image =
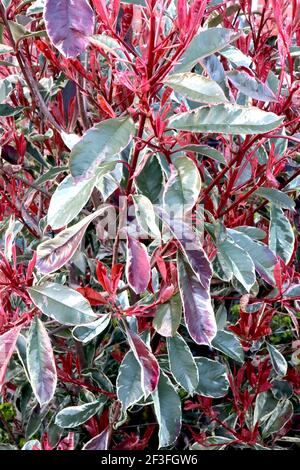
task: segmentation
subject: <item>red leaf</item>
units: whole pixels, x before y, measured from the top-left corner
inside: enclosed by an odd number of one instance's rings
[[[147,253],[146,247],[136,239],[128,235],[127,236],[127,249],[128,253],[127,258],[126,271],[127,279],[129,284],[136,294],[141,294],[146,290],[150,280],[151,268],[150,264],[150,260]]]
[[[104,305],[108,303],[107,299],[101,295],[101,294],[90,287],[83,287],[81,288],[77,288],[76,290],[82,294],[90,303],[93,307],[94,306]]]
[[[152,352],[148,348],[146,345],[138,335],[128,328],[126,326],[126,331],[128,340],[130,347],[141,367],[141,386],[146,397],[155,390],[159,381],[160,371],[158,363]]]
[[[110,280],[109,279],[107,275],[107,270],[103,263],[99,261],[98,261],[96,269],[96,272],[97,278],[102,287],[106,292],[111,293],[112,293]]]

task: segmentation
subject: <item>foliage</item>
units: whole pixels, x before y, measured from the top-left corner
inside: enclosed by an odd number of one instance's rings
[[[298,244],[300,225],[300,123],[299,104],[300,10],[298,1],[269,0],[255,12],[251,1],[188,0],[75,0],[34,0],[30,1],[2,0],[0,7],[0,126],[1,130],[0,185],[0,436],[1,448],[80,450],[165,448],[186,449],[281,449],[298,447],[300,372],[299,311],[300,303],[300,254]]]

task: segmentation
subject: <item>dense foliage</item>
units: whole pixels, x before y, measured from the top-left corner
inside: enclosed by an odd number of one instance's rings
[[[214,0],[1,0],[0,5],[0,127],[1,131],[0,186],[0,448],[50,449],[204,449],[253,448],[293,449],[299,445],[300,342],[299,338],[300,274],[298,239],[300,228],[300,1],[271,0],[261,1],[256,11],[251,0],[230,1]]]

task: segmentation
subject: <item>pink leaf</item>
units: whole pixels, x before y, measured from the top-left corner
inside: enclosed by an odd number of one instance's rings
[[[111,427],[107,426],[101,433],[93,438],[84,445],[83,450],[107,450],[109,445],[109,440],[111,433]]]
[[[197,344],[209,345],[217,332],[217,328],[211,301],[209,288],[205,289],[192,269],[184,257],[180,256],[178,259],[178,269],[179,275],[180,293],[182,298],[185,322],[190,335]]]
[[[145,397],[146,397],[155,390],[158,384],[160,373],[159,365],[156,359],[153,354],[139,336],[131,330],[126,327],[126,331],[129,344],[135,357],[139,363],[141,367],[141,384]]]
[[[5,378],[6,370],[11,357],[14,351],[16,343],[19,333],[21,329],[21,325],[8,331],[0,336],[0,393],[1,393]]]
[[[127,279],[129,284],[136,294],[141,294],[146,290],[150,280],[151,268],[150,264],[150,260],[147,253],[146,247],[136,239],[128,235],[127,236],[127,246],[128,254],[127,258],[126,271]]]
[[[46,0],[45,4],[44,15],[46,29],[49,37],[54,46],[67,58],[74,58],[84,51],[88,43],[87,36],[93,35],[94,25],[94,13],[87,0]]]

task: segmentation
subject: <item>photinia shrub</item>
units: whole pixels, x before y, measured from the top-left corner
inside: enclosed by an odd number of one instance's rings
[[[300,253],[298,245],[300,226],[300,6],[298,0],[240,1],[204,0],[1,0],[0,5],[0,233],[0,444],[2,449],[66,450],[217,449],[284,449],[299,446],[300,343],[299,338],[300,284]]]

